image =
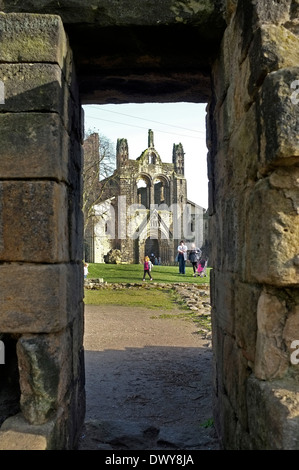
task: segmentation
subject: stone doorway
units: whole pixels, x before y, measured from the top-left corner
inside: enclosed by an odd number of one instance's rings
[[[4,85],[5,101],[0,97],[1,138],[0,237],[0,287],[1,295],[0,330],[17,338],[18,363],[27,365],[20,368],[21,414],[6,419],[4,433],[15,432],[28,437],[38,424],[39,442],[45,448],[72,448],[77,440],[84,416],[83,298],[81,188],[82,104],[95,103],[193,100],[208,103],[207,126],[211,254],[209,261],[213,268],[211,284],[213,326],[215,422],[222,443],[226,449],[298,449],[298,365],[292,362],[292,344],[298,340],[299,266],[298,164],[299,160],[297,84],[298,76],[298,4],[291,0],[277,2],[244,0],[194,2],[169,0],[155,4],[129,0],[127,9],[122,9],[123,2],[95,0],[92,5],[81,1],[48,3],[33,1],[29,3],[3,1],[0,19],[1,36],[0,79]]]
[[[145,256],[149,256],[153,264],[154,264],[156,258],[158,259],[160,256],[159,241],[156,239],[151,239],[150,237],[146,239],[144,252],[145,254]]]

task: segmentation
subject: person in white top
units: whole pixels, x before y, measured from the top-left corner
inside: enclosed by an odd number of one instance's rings
[[[88,264],[86,263],[84,263],[84,278],[87,278],[88,272],[89,274],[88,268]]]
[[[178,247],[178,255],[179,269],[179,273],[181,274],[185,274],[185,266],[187,258],[187,247],[185,244],[183,240],[182,241],[181,239],[180,244]]]

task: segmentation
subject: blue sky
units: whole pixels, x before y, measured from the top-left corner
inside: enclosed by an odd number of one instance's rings
[[[129,158],[135,160],[148,146],[148,130],[152,129],[154,133],[154,145],[163,162],[168,163],[172,162],[172,154],[173,144],[182,144],[185,152],[185,176],[187,180],[187,193],[188,199],[206,209],[208,208],[207,150],[206,145],[206,132],[205,128],[206,104],[184,103],[150,103],[148,104],[129,104],[89,105],[83,106],[85,115],[85,130],[96,132],[105,136],[113,143],[116,149],[117,138],[126,138],[129,146]]]

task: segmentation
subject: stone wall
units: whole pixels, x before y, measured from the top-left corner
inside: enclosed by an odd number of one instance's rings
[[[0,286],[1,298],[0,327],[6,354],[5,364],[1,366],[1,391],[10,389],[11,378],[6,369],[17,370],[14,381],[19,403],[1,407],[0,449],[72,449],[77,440],[85,413],[83,347],[83,283],[81,233],[82,218],[80,210],[81,190],[81,133],[80,110],[71,53],[61,20],[56,16],[18,14],[0,15],[0,76],[4,83],[5,101],[0,107],[1,146],[0,151]]]
[[[299,449],[298,392],[299,366],[291,363],[292,341],[299,339],[299,268],[298,263],[299,231],[298,167],[299,159],[299,105],[293,104],[291,83],[299,78],[299,59],[298,12],[293,2],[240,1],[227,15],[228,26],[223,37],[220,55],[213,67],[213,98],[210,104],[209,139],[210,143],[209,160],[210,196],[210,237],[212,241],[212,267],[213,343],[215,358],[215,419],[220,437],[226,449]]]

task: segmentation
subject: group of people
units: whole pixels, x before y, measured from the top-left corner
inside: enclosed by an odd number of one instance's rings
[[[154,265],[161,265],[161,257],[154,256],[156,255],[153,253],[151,253],[150,258],[151,263]]]
[[[196,277],[197,275],[202,277],[206,275],[206,271],[207,261],[202,257],[202,253],[200,249],[193,243],[192,243],[188,258],[192,265],[193,269],[193,276]],[[185,274],[185,269],[186,265],[188,248],[182,239],[177,249],[178,253],[177,258],[179,265],[179,274]]]
[[[200,276],[206,276],[206,271],[207,263],[206,258],[202,257],[202,253],[200,249],[193,243],[192,243],[190,251],[188,257],[188,249],[183,240],[181,240],[177,250],[177,260],[179,264],[179,274],[185,274],[185,270],[186,266],[187,256],[192,265],[193,269],[193,277]],[[144,259],[144,265],[143,280],[144,282],[147,274],[151,281],[152,280],[151,271],[153,263],[147,255]]]

